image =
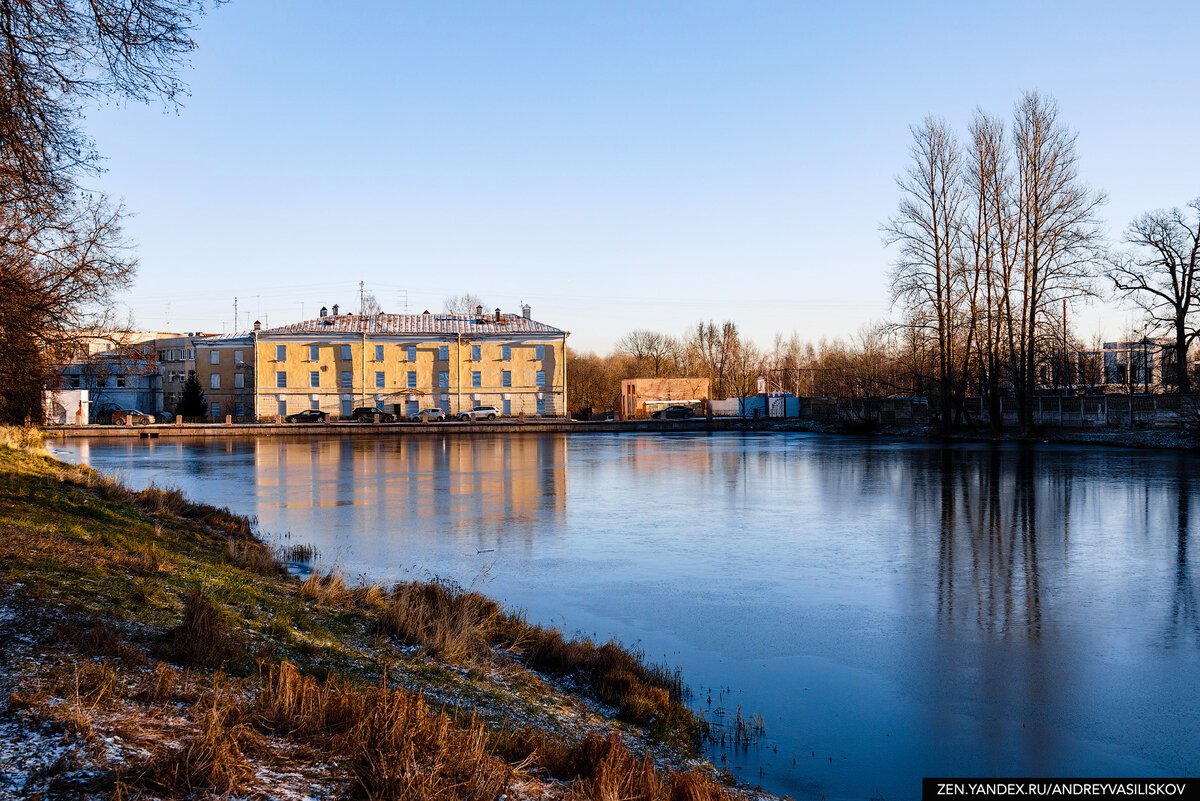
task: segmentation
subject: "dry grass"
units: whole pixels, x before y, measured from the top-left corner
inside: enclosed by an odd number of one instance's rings
[[[5,425],[0,427],[0,447],[5,447],[22,450],[32,450],[39,449],[43,446],[44,435],[38,428],[31,426],[11,426]]]
[[[214,602],[198,588],[185,596],[183,622],[171,631],[171,640],[174,654],[178,659],[194,664],[212,667],[220,667],[243,658],[246,653],[246,646],[233,631]]]
[[[338,605],[344,603],[352,598],[352,593],[347,586],[340,572],[336,569],[323,575],[318,571],[313,571],[305,581],[301,583],[299,590],[300,596],[305,599],[316,603],[319,607],[323,605]]]
[[[176,488],[161,488],[152,484],[151,486],[137,494],[137,502],[140,507],[154,514],[168,514],[176,516],[182,516],[192,508],[193,504],[183,495],[182,491]]]
[[[343,740],[348,756],[347,764],[352,776],[352,793],[358,797],[382,801],[393,799],[411,799],[415,801],[494,801],[506,793],[512,780],[512,768],[487,752],[488,737],[484,726],[475,718],[462,727],[444,712],[433,712],[422,698],[408,691],[380,687],[369,694],[365,717]]]
[[[408,644],[421,646],[434,656],[452,662],[461,662],[471,656],[488,655],[491,636],[500,612],[496,603],[474,592],[466,592],[447,582],[436,581],[427,583],[411,582],[397,584],[381,606],[378,618],[380,630]]]
[[[197,732],[177,748],[163,747],[146,763],[120,772],[115,778],[118,787],[150,790],[167,797],[182,798],[199,791],[212,790],[226,795],[245,791],[246,782],[253,776],[253,770],[242,749],[252,737],[251,729],[239,719],[239,709],[218,686],[210,692]]]
[[[227,543],[226,552],[226,559],[230,564],[257,574],[267,576],[277,576],[286,575],[287,570],[275,552],[258,541],[244,541],[240,542],[231,540]]]

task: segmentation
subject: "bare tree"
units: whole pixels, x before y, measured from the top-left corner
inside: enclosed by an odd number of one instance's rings
[[[1061,341],[1057,332],[1045,330],[1044,321],[1063,299],[1069,300],[1092,294],[1095,269],[1104,259],[1103,241],[1098,212],[1106,196],[1084,186],[1077,173],[1076,135],[1059,122],[1056,102],[1030,91],[1018,102],[1014,115],[1014,144],[1018,178],[1016,200],[1017,222],[1019,318],[1014,335],[1014,373],[1019,419],[1023,433],[1032,429],[1033,398],[1036,390],[1039,356],[1047,342]]]
[[[362,296],[360,314],[364,316],[376,315],[382,313],[383,309],[381,304],[373,293],[366,293]]]
[[[626,334],[617,340],[615,347],[616,352],[627,356],[632,362],[635,369],[649,371],[653,377],[661,377],[674,372],[679,345],[672,336],[644,329],[637,329]]]
[[[443,303],[443,310],[445,314],[464,316],[474,315],[478,307],[482,307],[486,313],[488,306],[480,297],[470,293],[464,294],[445,299]]]
[[[963,308],[967,290],[964,281],[964,247],[966,196],[962,181],[962,158],[959,145],[944,121],[930,117],[913,129],[912,163],[907,172],[896,181],[901,193],[899,212],[883,226],[886,243],[899,245],[899,253],[893,274],[893,300],[904,305],[913,323],[926,328],[935,341],[939,412],[945,425],[953,409],[961,409],[958,392],[965,369],[964,359],[969,350],[970,327],[964,329],[963,320],[970,320],[969,310]]]
[[[1126,230],[1125,240],[1135,251],[1115,256],[1110,268],[1109,275],[1118,291],[1134,302],[1145,313],[1149,328],[1170,330],[1174,338],[1174,374],[1172,382],[1182,394],[1192,391],[1188,369],[1188,352],[1192,343],[1200,334],[1192,318],[1200,301],[1197,295],[1200,290],[1197,280],[1200,269],[1200,197],[1187,205],[1196,215],[1189,219],[1188,213],[1178,208],[1149,212],[1134,220]]]

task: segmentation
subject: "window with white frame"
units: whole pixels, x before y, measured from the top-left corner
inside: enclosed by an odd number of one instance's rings
[[[308,349],[309,353],[309,361],[319,361],[319,345],[310,345]]]
[[[351,346],[347,344],[343,344],[341,347],[341,358],[344,360],[350,360],[352,356]]]
[[[546,377],[544,371],[537,371],[535,374],[535,385],[538,387],[546,387]]]
[[[471,383],[472,387],[481,387],[481,371],[472,371],[471,376]]]
[[[234,350],[234,359],[235,365],[243,362],[243,351],[239,350]]]
[[[471,345],[471,359],[475,361],[481,360],[481,345]]]
[[[275,361],[284,361],[286,358],[286,345],[277,345],[275,349]]]
[[[276,371],[276,388],[287,388],[287,375],[285,371]]]
[[[352,387],[352,371],[342,371],[340,376],[341,380],[340,384],[342,388],[343,387]]]
[[[218,374],[214,373],[210,375],[210,389],[220,389],[220,375]]]
[[[210,403],[210,416],[214,418],[220,418],[220,403],[215,401]]]
[[[244,402],[235,402],[235,416],[240,417],[244,416]]]
[[[384,361],[384,345],[374,345],[374,361]]]
[[[417,385],[417,373],[414,371],[408,371],[406,379],[407,387],[410,388],[415,388]]]
[[[511,345],[506,344],[501,347],[502,352],[501,357],[504,360],[511,360]]]
[[[210,350],[210,364],[216,365],[220,363],[220,352],[215,349]]]
[[[320,385],[319,379],[320,375],[319,371],[310,371],[309,375],[310,377],[310,387],[319,387]]]
[[[406,348],[406,360],[411,362],[416,360],[416,350],[417,350],[415,345],[408,345]]]
[[[245,374],[241,372],[237,372],[234,376],[234,388],[245,388]]]
[[[512,375],[511,371],[506,370],[501,373],[503,387],[512,387]]]
[[[537,360],[541,360],[545,358],[545,346],[541,344],[535,346],[535,351],[534,358]]]
[[[377,371],[375,374],[375,388],[383,388],[386,386],[385,381],[385,373],[381,371]]]
[[[449,361],[448,350],[448,346],[438,346],[438,360],[444,362]]]
[[[438,387],[449,387],[449,371],[440,371],[438,375]]]

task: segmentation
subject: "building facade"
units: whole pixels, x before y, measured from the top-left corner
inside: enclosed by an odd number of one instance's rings
[[[526,314],[502,314],[498,311],[468,315],[329,314],[294,324],[196,341],[196,371],[209,405],[210,419],[272,419],[315,408],[337,417],[348,417],[355,407],[373,406],[405,416],[436,407],[451,416],[479,406],[495,406],[502,415],[563,416],[566,411],[566,331],[533,320]]]

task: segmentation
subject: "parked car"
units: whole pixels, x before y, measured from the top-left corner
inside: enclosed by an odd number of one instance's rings
[[[154,422],[153,416],[146,414],[134,409],[118,409],[112,413],[112,420],[114,424],[121,425],[146,425]]]
[[[409,419],[414,422],[418,422],[422,421],[422,415],[426,415],[428,421],[443,421],[447,418],[445,412],[440,408],[428,408],[411,415]]]
[[[323,423],[328,421],[328,413],[314,409],[308,409],[285,417],[285,421],[289,423]]]
[[[674,405],[656,411],[651,414],[651,418],[656,419],[688,419],[694,417],[695,413],[691,408],[686,406]]]
[[[158,411],[155,416],[159,422],[168,423],[173,421],[175,417],[173,413],[166,411]]]
[[[380,422],[387,423],[395,422],[395,415],[385,411],[377,407],[360,407],[353,410],[351,417],[355,422],[374,422],[375,416],[378,415]]]
[[[495,420],[500,415],[500,411],[494,406],[480,406],[468,411],[461,412],[458,416],[459,421],[474,421],[482,419],[491,420]]]
[[[595,419],[599,421],[615,421],[615,413],[612,411],[607,411],[597,416]]]

